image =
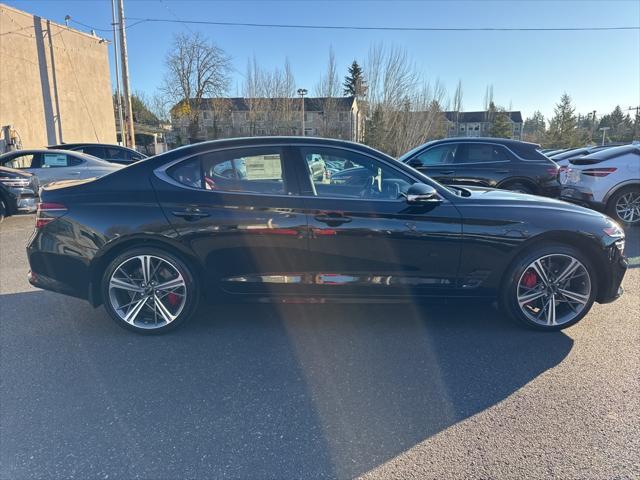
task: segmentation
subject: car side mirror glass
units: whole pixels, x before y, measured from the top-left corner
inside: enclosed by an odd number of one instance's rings
[[[410,186],[406,193],[406,201],[413,204],[420,203],[439,202],[440,200],[436,189],[430,185],[422,183],[415,183]]]

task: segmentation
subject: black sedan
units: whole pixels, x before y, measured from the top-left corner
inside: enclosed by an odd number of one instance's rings
[[[441,297],[495,299],[511,318],[538,329],[555,330],[577,323],[595,302],[606,303],[617,299],[626,267],[623,231],[606,215],[556,200],[479,187],[445,187],[404,164],[362,145],[333,140],[299,137],[269,137],[206,142],[170,151],[99,179],[54,184],[43,189],[34,234],[27,247],[32,285],[90,300],[96,306],[102,304],[119,325],[138,332],[163,332],[185,322],[194,312],[201,296],[212,302],[232,296],[282,301],[292,296],[307,301],[332,298],[383,301],[403,297],[414,301]],[[321,159],[333,168],[364,169],[369,173],[358,182],[334,181],[331,175],[313,176],[310,166]]]
[[[23,172],[19,170],[0,166],[0,222],[6,217],[18,213],[30,213],[35,212],[38,198],[39,185],[37,177],[29,173]]]
[[[554,197],[559,196],[560,186],[558,180],[559,166],[539,151],[539,145],[515,140],[477,137],[478,138],[450,138],[426,143],[404,154],[399,160],[415,168],[441,183],[498,188],[524,193],[530,193]]]

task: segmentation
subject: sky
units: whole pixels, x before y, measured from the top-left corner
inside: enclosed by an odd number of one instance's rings
[[[460,79],[463,86],[463,110],[482,110],[486,85],[493,85],[495,103],[506,108],[510,106],[528,116],[538,109],[549,119],[563,91],[572,96],[578,112],[587,113],[596,110],[600,116],[620,104],[623,109],[640,104],[640,30],[613,31],[479,32],[423,32],[283,29],[252,27],[197,25],[174,23],[141,23],[127,30],[131,90],[153,95],[162,83],[165,56],[175,33],[185,30],[202,32],[232,57],[235,70],[229,92],[231,96],[241,95],[243,78],[248,59],[255,56],[261,66],[271,69],[284,64],[285,58],[289,58],[298,86],[312,91],[326,69],[329,49],[333,47],[341,80],[354,58],[363,63],[371,46],[377,43],[405,48],[426,82],[443,82],[451,98]],[[225,22],[402,27],[624,27],[640,25],[640,1],[301,1],[125,0],[125,16],[132,18],[161,18],[175,20],[205,20]],[[111,0],[1,0],[9,5],[60,23],[69,15],[75,21],[100,29],[111,29]],[[111,40],[111,32],[98,30],[96,34]],[[89,28],[72,23],[73,27],[85,31]]]

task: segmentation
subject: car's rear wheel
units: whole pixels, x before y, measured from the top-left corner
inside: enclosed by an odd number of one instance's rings
[[[104,275],[102,285],[103,301],[107,311],[116,323],[125,328],[141,333],[161,333],[174,328],[188,320],[196,310],[198,299],[198,291],[194,276],[187,265],[179,258],[162,250],[151,248],[137,248],[119,255],[111,261]]]
[[[562,245],[551,245],[538,248],[522,256],[511,268],[505,280],[501,302],[503,309],[512,319],[537,329],[551,331],[563,329],[580,321],[590,310],[594,302],[596,291],[595,271],[590,261],[576,249]]]
[[[610,199],[607,205],[608,214],[616,220],[627,225],[640,225],[640,186],[631,186],[622,189],[615,193]]]

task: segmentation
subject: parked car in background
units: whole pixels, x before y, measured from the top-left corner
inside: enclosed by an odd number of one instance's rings
[[[466,185],[497,188],[525,193],[555,196],[559,195],[559,186],[557,182],[558,166],[538,150],[540,146],[535,144],[513,140],[494,138],[448,138],[427,143],[412,150],[398,159],[441,183],[447,184]]]
[[[67,150],[81,152],[109,162],[127,165],[146,158],[147,156],[132,149],[118,145],[91,143],[69,143],[46,147],[50,149]]]
[[[609,144],[607,145],[593,146],[570,149],[560,153],[551,156],[550,158],[560,166],[559,175],[559,181],[562,183],[566,174],[570,161],[574,159],[580,158],[593,153],[620,145],[622,144]]]
[[[180,325],[192,317],[202,295],[214,302],[229,296],[264,300],[295,296],[309,300],[334,297],[373,301],[384,299],[477,298],[496,300],[507,315],[519,323],[551,332],[579,322],[596,302],[609,303],[621,295],[620,284],[627,268],[624,256],[624,232],[606,215],[553,199],[478,187],[445,187],[412,168],[364,145],[343,141],[304,137],[264,137],[222,140],[195,144],[164,153],[97,180],[53,185],[42,190],[35,231],[27,248],[30,267],[29,281],[35,286],[86,299],[96,305],[101,304],[119,326],[141,333],[159,333]],[[321,160],[368,173],[361,184],[316,177],[308,166]],[[246,170],[243,175],[219,175],[240,163]]]
[[[0,222],[6,217],[18,213],[26,213],[35,212],[38,198],[39,184],[36,176],[29,173],[18,170],[0,166]]]
[[[563,187],[561,193],[563,199],[605,211],[612,217],[618,221],[628,225],[640,225],[640,145],[626,145],[603,150],[571,161],[565,177],[562,179]]]
[[[6,153],[0,156],[0,165],[28,172],[37,176],[41,186],[55,181],[73,179],[83,179],[102,176],[122,168],[122,165],[110,163],[82,153],[62,150],[42,149],[20,150]]]
[[[552,156],[566,151],[570,149],[548,149],[544,152],[541,153],[543,153],[548,157],[550,158]]]

